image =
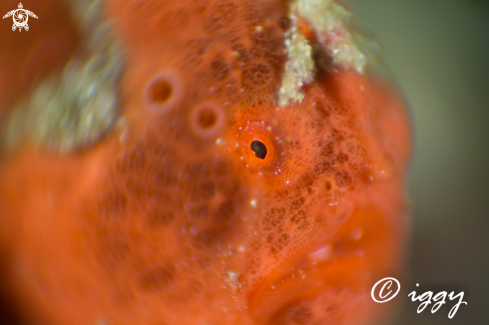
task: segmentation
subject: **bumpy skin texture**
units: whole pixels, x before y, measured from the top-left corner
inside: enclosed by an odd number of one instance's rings
[[[276,101],[286,58],[283,43],[288,14],[286,3],[278,1],[144,1],[114,1],[109,1],[107,10],[125,47],[127,64],[121,91],[126,126],[88,150],[62,155],[47,152],[27,144],[0,162],[0,198],[3,209],[0,224],[0,243],[6,256],[5,289],[15,302],[26,323],[41,324],[360,324],[381,321],[390,308],[373,303],[369,295],[372,284],[385,276],[400,276],[405,226],[404,174],[411,147],[408,118],[395,89],[380,80],[350,71],[334,71],[318,68],[314,82],[304,87],[305,100],[278,108]],[[268,148],[265,159],[257,158],[249,144],[258,139]]]

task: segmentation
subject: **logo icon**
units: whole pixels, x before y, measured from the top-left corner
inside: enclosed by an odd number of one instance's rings
[[[378,303],[384,303],[391,300],[392,299],[398,294],[401,288],[401,286],[398,280],[394,278],[390,277],[388,277],[378,281],[373,287],[371,291],[371,295],[373,300]],[[397,287],[397,291],[396,292],[392,294],[393,290],[391,290],[390,290],[392,285],[394,281],[395,282]],[[376,298],[376,289],[378,285],[381,285],[379,284],[383,284],[383,285],[378,293],[378,297],[379,299]],[[389,290],[391,291],[386,292],[384,292],[388,290]],[[395,285],[394,288],[392,289],[395,289]]]
[[[12,30],[15,31],[17,27],[18,28],[20,33],[23,27],[27,32],[29,29],[29,27],[27,23],[28,21],[28,16],[30,16],[37,19],[38,18],[33,12],[23,9],[23,5],[19,2],[18,9],[10,11],[5,16],[4,14],[3,19],[7,18],[8,17],[13,16],[13,20],[14,24],[12,26]]]

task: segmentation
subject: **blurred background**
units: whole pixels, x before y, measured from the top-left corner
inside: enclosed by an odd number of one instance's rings
[[[409,176],[409,189],[413,210],[407,283],[401,283],[402,289],[397,299],[404,299],[403,307],[394,325],[415,324],[489,324],[489,90],[489,3],[483,0],[349,0],[359,26],[371,34],[382,45],[385,59],[410,104],[415,132],[415,150]],[[420,302],[411,302],[407,295],[414,290],[419,294],[429,290],[434,292],[445,291],[465,292],[464,300],[468,305],[462,305],[453,319],[448,319],[448,314],[455,302],[448,300],[435,314],[431,313],[432,303],[420,314],[415,313]]]

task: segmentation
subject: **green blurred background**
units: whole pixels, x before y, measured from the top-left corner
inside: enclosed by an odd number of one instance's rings
[[[410,105],[413,118],[415,138],[415,151],[409,175],[409,193],[413,205],[412,228],[409,249],[409,272],[397,299],[404,299],[402,309],[394,324],[398,325],[479,324],[489,324],[489,36],[489,3],[479,0],[349,0],[359,26],[371,34],[383,47],[384,59],[399,83]],[[419,283],[418,294],[432,289],[435,293],[441,291],[464,291],[468,306],[462,305],[453,319],[448,319],[448,313],[456,301],[448,301],[434,314],[430,313],[433,303],[418,315],[416,311],[420,302],[411,302],[407,296],[415,287]]]

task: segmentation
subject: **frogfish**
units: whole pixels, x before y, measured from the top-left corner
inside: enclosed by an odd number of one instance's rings
[[[8,21],[1,26],[0,85],[0,315],[14,324],[92,325],[161,325],[384,324],[394,314],[396,302],[378,304],[371,298],[372,285],[383,277],[403,277],[409,208],[404,182],[412,147],[409,112],[402,95],[379,59],[376,44],[357,30],[345,3],[331,0],[86,0],[49,0],[24,5],[39,17],[26,32],[13,33]],[[18,5],[6,0],[0,7],[6,12]]]

